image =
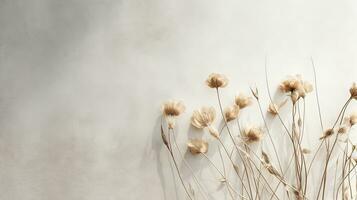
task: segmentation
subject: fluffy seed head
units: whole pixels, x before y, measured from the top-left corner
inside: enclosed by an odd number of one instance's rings
[[[198,110],[195,110],[191,118],[191,124],[195,127],[201,129],[208,127],[211,125],[215,118],[215,109],[212,107],[203,107]]]
[[[252,104],[252,97],[246,95],[242,93],[238,94],[235,98],[235,103],[238,107],[239,106],[240,109],[242,109]]]
[[[211,88],[224,88],[228,83],[229,82],[226,76],[222,74],[212,73],[212,75],[211,73],[206,81],[206,84]]]
[[[235,105],[234,105],[232,106],[231,106],[225,109],[225,117],[227,121],[228,122],[234,120],[238,117],[240,110],[239,106]]]
[[[242,137],[245,142],[249,144],[252,143],[258,142],[262,139],[263,135],[263,132],[261,127],[253,126],[244,128],[242,133]]]
[[[208,143],[205,141],[201,139],[191,139],[193,140],[189,140],[187,144],[189,151],[194,155],[202,153],[206,153],[208,150]]]

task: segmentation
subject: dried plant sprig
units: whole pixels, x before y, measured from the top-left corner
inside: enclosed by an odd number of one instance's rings
[[[235,98],[235,103],[238,107],[239,106],[240,109],[243,109],[247,107],[252,104],[252,97],[248,96],[243,93],[239,93]]]
[[[229,82],[228,78],[225,75],[216,73],[212,73],[212,75],[211,73],[206,81],[206,84],[211,88],[221,88],[226,87]]]
[[[206,153],[208,150],[208,142],[204,141],[206,140],[200,139],[192,139],[188,141],[187,146],[190,152],[195,155],[202,153]]]
[[[260,98],[257,89],[251,89],[252,97],[240,94],[235,98],[234,105],[223,109],[220,93],[220,88],[226,87],[228,83],[228,79],[223,74],[211,74],[206,81],[207,85],[216,90],[220,111],[224,120],[224,125],[219,133],[213,126],[216,115],[214,108],[210,107],[205,107],[195,111],[191,119],[191,124],[195,127],[201,129],[207,129],[217,140],[222,146],[231,162],[234,169],[241,181],[242,193],[236,192],[237,196],[230,191],[234,188],[228,184],[229,178],[225,172],[224,163],[222,159],[223,170],[221,182],[226,184],[228,191],[233,199],[239,196],[245,199],[261,199],[264,192],[268,192],[272,195],[270,199],[275,197],[276,199],[285,198],[278,193],[279,184],[283,183],[285,190],[290,198],[303,200],[310,199],[310,194],[312,191],[307,192],[307,188],[311,187],[308,183],[310,169],[317,153],[325,142],[327,153],[322,177],[316,199],[320,199],[320,190],[324,200],[326,183],[329,181],[327,174],[330,169],[327,164],[332,160],[337,159],[337,156],[330,157],[335,147],[341,151],[341,145],[345,145],[341,168],[343,165],[342,178],[347,181],[342,181],[342,198],[346,199],[353,196],[350,181],[350,171],[346,176],[346,170],[350,170],[350,166],[356,167],[357,165],[347,153],[354,151],[356,147],[352,144],[349,135],[342,136],[342,134],[347,134],[350,128],[357,123],[357,114],[353,113],[346,117],[344,117],[348,105],[353,99],[357,100],[357,84],[354,82],[349,91],[351,96],[342,108],[334,124],[328,129],[323,132],[320,145],[307,168],[305,158],[306,154],[310,154],[312,151],[306,148],[302,148],[305,123],[305,96],[313,90],[312,85],[308,82],[303,80],[300,75],[291,76],[280,84],[280,90],[290,97],[293,103],[292,108],[292,118],[288,118],[288,121],[292,120],[291,130],[279,112],[282,105],[287,102],[274,104],[270,94],[268,80],[266,83],[271,104],[269,106],[267,112],[273,115],[277,115],[292,143],[294,155],[290,159],[288,167],[284,172],[280,166],[279,155],[274,148],[279,164],[280,172],[273,166],[268,155],[263,150],[261,157],[257,156],[255,151],[251,151],[250,148],[262,147],[259,142],[263,139],[264,132],[262,127],[252,126],[241,129],[238,119],[237,122],[238,128],[240,135],[241,143],[236,143],[235,124],[226,124],[240,117],[240,110],[245,108],[251,105],[253,96],[257,100],[267,133],[270,137],[269,131],[270,127],[267,124],[259,102]],[[185,110],[181,101],[182,106],[176,101],[171,101],[164,104],[162,108],[162,112],[168,126],[168,134],[164,134],[162,126],[161,136],[164,144],[172,155],[175,165],[177,167],[173,152],[171,145],[170,137],[173,139],[175,123],[176,118]],[[188,150],[193,154],[201,154],[210,160],[205,154],[208,150],[208,143],[201,139],[192,139],[187,144]],[[227,131],[234,145],[233,151],[226,149],[225,144],[220,136],[223,131]],[[278,178],[279,182],[274,191],[269,185],[264,176],[271,176]],[[284,177],[290,169],[290,160],[295,162],[295,174],[290,174],[285,181]],[[231,159],[236,154],[241,158],[242,164],[242,168],[238,170],[236,162]],[[260,161],[257,166],[251,155],[255,155]],[[179,169],[177,169],[183,186],[187,192],[185,185],[182,180]],[[262,167],[267,170],[270,174],[262,174]],[[189,192],[188,196],[190,199],[195,196],[193,192]],[[320,117],[322,130],[324,130],[321,115]],[[336,133],[337,133],[333,139],[327,140]],[[348,181],[349,188],[343,184]],[[243,179],[239,174],[243,172]],[[271,140],[273,147],[275,141]],[[249,146],[253,143],[257,144],[253,146]],[[255,172],[259,172],[257,177]],[[356,175],[351,172],[351,176]]]
[[[263,131],[261,127],[257,126],[247,126],[249,127],[245,127],[242,132],[242,139],[248,144],[249,144],[253,143],[258,142],[262,139],[263,135]]]
[[[185,106],[182,101],[174,100],[170,100],[162,104],[162,113],[166,120],[168,124],[169,129],[173,129],[175,125],[176,117],[177,117],[185,111]]]
[[[225,111],[225,117],[227,122],[229,122],[238,118],[238,117],[240,110],[239,106],[235,105],[233,105],[231,106],[226,108]]]

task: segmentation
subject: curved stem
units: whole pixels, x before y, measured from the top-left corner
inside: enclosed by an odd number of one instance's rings
[[[180,171],[178,167],[178,165],[175,159],[172,149],[170,150],[168,147],[169,151],[169,152],[171,156],[174,163],[174,165],[176,169],[180,180],[183,187],[185,191],[187,196],[188,196],[190,200],[194,200],[193,199],[188,191],[188,190],[185,184],[184,183],[183,179],[181,175]],[[169,142],[171,143],[170,134],[168,134]],[[169,145],[171,146],[171,144]]]

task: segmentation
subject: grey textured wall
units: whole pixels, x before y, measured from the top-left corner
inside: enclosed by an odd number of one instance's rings
[[[182,187],[174,182],[168,156],[161,144],[159,134],[159,109],[162,101],[172,98],[184,99],[187,106],[187,113],[179,122],[178,139],[183,148],[188,135],[189,125],[188,120],[193,109],[201,105],[216,105],[214,93],[203,85],[203,81],[211,71],[228,74],[231,79],[230,87],[225,90],[225,103],[230,102],[237,90],[248,91],[248,85],[255,84],[264,91],[264,56],[268,56],[272,85],[276,85],[286,74],[300,73],[312,81],[312,71],[309,59],[313,55],[317,66],[323,113],[335,113],[347,95],[347,90],[351,82],[357,80],[357,2],[353,0],[275,0],[251,1],[237,0],[220,1],[200,0],[166,1],[152,0],[0,0],[0,200],[50,200],[176,199],[182,194]],[[311,119],[317,120],[315,100],[311,98]],[[194,169],[207,168],[207,164],[198,163],[192,158]],[[326,115],[325,122],[330,124],[334,117]],[[310,141],[317,140],[318,134],[312,133]],[[213,176],[204,180],[209,184],[215,180]],[[244,119],[248,122],[255,119],[253,115]],[[335,107],[330,102],[337,102]]]

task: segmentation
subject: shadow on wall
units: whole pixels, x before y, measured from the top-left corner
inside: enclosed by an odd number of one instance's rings
[[[169,162],[170,166],[170,172],[169,176],[165,176],[165,171],[164,162],[166,162],[162,160],[162,152],[164,152],[166,158],[164,159],[171,161],[171,156],[167,153],[166,148],[164,145],[160,134],[162,121],[162,117],[158,116],[155,121],[155,123],[151,136],[151,143],[150,145],[149,139],[145,149],[146,155],[144,155],[141,161],[140,167],[146,167],[147,162],[151,162],[153,160],[148,159],[150,153],[154,153],[154,158],[156,161],[155,168],[156,166],[156,171],[160,180],[161,188],[162,188],[163,196],[165,200],[169,200],[172,199],[172,195],[170,195],[168,191],[169,191],[170,182],[173,184],[174,188],[175,195],[175,199],[178,200],[179,198],[177,188],[178,186],[176,180],[174,168],[171,162]]]

